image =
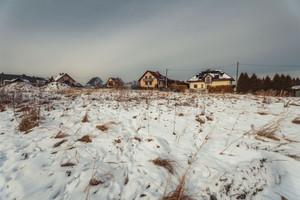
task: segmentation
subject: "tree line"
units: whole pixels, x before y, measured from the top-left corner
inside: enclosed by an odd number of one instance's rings
[[[255,93],[259,91],[268,91],[272,90],[277,92],[277,94],[284,91],[288,92],[292,92],[291,86],[300,84],[299,78],[291,78],[291,76],[282,74],[281,75],[277,74],[274,75],[273,79],[271,79],[268,74],[266,77],[260,78],[254,73],[250,78],[247,73],[241,73],[238,80],[237,85],[237,92],[240,93]]]

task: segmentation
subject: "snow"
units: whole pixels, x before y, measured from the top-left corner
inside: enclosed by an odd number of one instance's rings
[[[37,88],[29,83],[30,82],[14,82],[16,83],[12,83],[8,85],[7,85],[4,87],[3,88],[8,91],[23,91],[28,92],[36,90]]]
[[[58,94],[49,86],[40,93],[30,93],[32,101],[22,103],[28,106],[39,100],[49,102],[39,105],[42,118],[39,125],[26,134],[17,129],[23,113],[18,113],[12,106],[6,105],[6,110],[0,114],[0,199],[116,199],[162,199],[163,195],[174,191],[183,175],[187,174],[185,187],[188,194],[194,199],[210,199],[213,195],[218,199],[282,199],[281,196],[288,199],[300,199],[299,129],[300,125],[291,122],[300,115],[300,98],[265,97],[246,95],[221,94],[217,95],[147,91],[113,90],[104,89],[96,90],[77,90]],[[159,157],[169,160],[175,172],[171,174],[163,167],[154,165],[151,161]],[[276,140],[257,135],[260,130],[268,131],[274,130]],[[77,140],[88,134],[92,142],[88,143]],[[99,185],[90,185],[90,179],[101,181]],[[97,127],[104,124],[107,130],[101,131]],[[75,166],[61,167],[65,163],[73,163]],[[58,134],[65,134],[64,138],[54,138]],[[88,122],[81,122],[87,113]],[[54,145],[66,140],[55,148]]]
[[[297,90],[299,90],[300,89],[300,85],[296,85],[298,86],[293,86],[292,89]]]
[[[215,78],[215,74],[216,75],[220,76],[217,78],[221,80],[224,79],[226,80],[229,79],[233,78],[231,77],[227,74],[225,73],[221,70],[218,69],[213,71],[218,71],[222,74],[210,73],[206,73],[208,74],[204,75],[202,79],[204,80],[203,78],[207,75],[209,75],[214,78]],[[199,75],[196,75],[194,76],[187,81],[193,82],[194,81],[198,81],[200,80],[198,76]]]
[[[42,89],[44,89],[46,91],[51,91],[62,90],[66,90],[70,89],[70,85],[69,87],[67,84],[56,82],[52,82],[42,87]]]

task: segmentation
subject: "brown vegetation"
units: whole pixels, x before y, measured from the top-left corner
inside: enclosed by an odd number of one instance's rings
[[[75,166],[75,164],[71,162],[67,162],[62,164],[61,163],[61,167],[64,167]]]
[[[68,140],[62,140],[62,141],[55,143],[53,147],[56,148],[54,147],[58,147],[62,144]]]
[[[107,126],[103,125],[99,125],[97,126],[96,126],[99,130],[104,131],[108,130]]]
[[[300,117],[295,118],[292,122],[292,123],[296,124],[300,124]]]
[[[92,178],[91,180],[90,178],[89,185],[94,186],[101,184],[105,183],[104,182],[96,179],[94,178]]]
[[[2,104],[0,104],[0,112],[4,112],[6,109],[4,105]]]
[[[23,117],[19,125],[19,130],[23,132],[27,133],[33,128],[37,126],[38,126],[39,120],[40,120],[40,116],[38,112],[35,110],[34,109],[31,113]]]
[[[88,113],[86,113],[82,120],[83,123],[90,121],[88,119]]]
[[[139,137],[135,136],[134,139],[140,142],[141,142],[141,139]]]
[[[85,135],[79,139],[77,140],[83,142],[90,143],[93,141],[91,140],[89,135]]]
[[[69,136],[68,134],[62,133],[60,130],[55,137],[54,135],[55,140],[56,139],[63,138]]]
[[[172,175],[173,173],[173,166],[171,165],[171,161],[167,159],[163,159],[159,157],[153,160],[150,161],[155,165],[160,166],[166,168]]]
[[[209,88],[209,92],[212,93],[233,93],[233,89],[232,85],[222,85],[218,86],[214,86]]]

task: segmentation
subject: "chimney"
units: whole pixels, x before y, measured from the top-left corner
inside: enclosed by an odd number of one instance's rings
[[[160,76],[159,75],[161,74],[157,71],[156,70],[156,75]]]

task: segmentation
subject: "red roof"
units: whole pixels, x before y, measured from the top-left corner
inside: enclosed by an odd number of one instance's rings
[[[156,72],[150,71],[149,70],[147,71],[143,74],[139,80],[139,81],[144,77],[147,72],[148,72],[156,78],[156,79],[164,81],[166,80],[166,77],[162,75],[157,71]]]

